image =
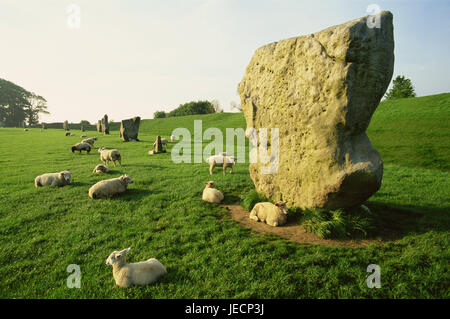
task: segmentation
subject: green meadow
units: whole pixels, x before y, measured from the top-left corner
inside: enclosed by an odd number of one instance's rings
[[[139,134],[140,142],[121,142],[116,128],[107,137],[92,131],[84,132],[90,137],[99,136],[90,154],[71,153],[71,146],[81,140],[82,132],[73,130],[75,137],[65,137],[63,129],[29,129],[0,128],[0,287],[0,298],[449,298],[450,274],[449,235],[450,231],[450,93],[382,102],[373,117],[367,133],[385,163],[382,187],[365,205],[380,216],[380,233],[391,235],[392,240],[363,247],[344,247],[301,244],[246,229],[228,217],[227,211],[219,206],[201,201],[203,182],[213,179],[225,196],[225,203],[236,203],[241,195],[253,189],[247,163],[238,163],[232,174],[223,175],[220,168],[210,177],[207,163],[173,164],[170,151],[177,143],[169,143],[168,152],[151,156],[147,155],[157,135],[167,138],[176,127],[187,128],[193,133],[194,119],[202,120],[203,128],[216,127],[225,132],[226,128],[246,128],[242,113],[227,113],[148,120],[142,120]],[[154,285],[123,289],[115,286],[111,268],[104,264],[110,252],[131,247],[126,261],[135,262],[155,257],[166,266],[168,273]],[[88,197],[88,188],[102,179],[117,177],[126,173],[135,180],[126,193],[109,199],[93,200]],[[119,149],[122,155],[122,166],[112,167],[108,175],[93,175],[92,170],[100,161],[96,149],[102,146]],[[72,184],[60,188],[34,187],[34,178],[39,174],[68,170],[73,173]],[[381,270],[381,288],[368,288],[366,282],[369,264],[378,264]],[[68,288],[66,284],[69,273],[66,268],[72,264],[80,265],[81,273],[81,288]]]

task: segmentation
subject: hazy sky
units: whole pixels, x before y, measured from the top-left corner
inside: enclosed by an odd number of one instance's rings
[[[328,27],[367,15],[366,7],[374,2],[383,10],[390,10],[394,16],[395,62],[394,76],[401,74],[411,79],[419,96],[445,92],[450,92],[450,1],[423,1],[400,0],[396,1],[250,0],[85,0],[10,0],[0,0],[0,35],[1,43],[0,76],[46,98],[51,115],[40,117],[44,122],[63,121],[78,122],[83,119],[94,122],[107,113],[110,119],[118,120],[139,115],[143,118],[151,118],[156,110],[168,111],[185,102],[204,99],[210,100],[217,99],[226,111],[230,111],[230,101],[239,102],[237,87],[255,50],[265,44],[287,38],[316,32]],[[73,3],[81,9],[80,28],[69,28],[73,11],[67,12],[68,6]]]

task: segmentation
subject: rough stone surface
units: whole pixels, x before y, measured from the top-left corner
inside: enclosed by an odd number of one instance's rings
[[[109,135],[109,129],[108,116],[105,114],[101,121],[101,125],[102,131],[105,135]]]
[[[138,134],[140,122],[140,117],[134,117],[134,118],[121,121],[120,132],[120,137],[121,137],[123,141],[138,141]]]
[[[97,131],[98,133],[102,133],[102,125],[101,120],[98,120],[96,127],[97,127]]]
[[[390,12],[385,11],[379,14],[380,28],[369,28],[366,23],[367,16],[313,34],[288,39],[266,45],[256,50],[239,85],[239,91],[247,128],[279,128],[279,167],[275,174],[262,174],[260,168],[269,165],[259,162],[249,165],[250,175],[258,191],[275,200],[288,201],[288,207],[336,209],[361,204],[377,191],[381,185],[383,166],[379,153],[373,148],[365,132],[373,114],[388,86],[392,77],[394,61],[393,18]],[[270,155],[270,143],[268,149]]]

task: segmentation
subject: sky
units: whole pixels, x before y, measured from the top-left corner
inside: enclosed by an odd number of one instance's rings
[[[133,117],[152,118],[156,110],[169,111],[186,102],[201,100],[217,100],[226,112],[231,112],[230,102],[240,102],[237,87],[255,50],[265,44],[296,36],[305,35],[367,15],[367,8],[371,3],[394,14],[395,67],[394,76],[403,75],[411,79],[418,96],[450,92],[450,0],[418,0],[366,1],[347,0],[313,1],[291,0],[73,0],[0,0],[0,37],[1,41],[0,76],[44,97],[47,101],[49,115],[41,115],[42,122],[61,122],[65,120],[76,123],[84,119],[94,123],[106,113],[114,122]],[[80,9],[77,21],[76,7]]]

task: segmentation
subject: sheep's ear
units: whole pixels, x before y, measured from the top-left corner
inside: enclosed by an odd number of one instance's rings
[[[128,253],[131,248],[130,247],[128,248],[123,250],[118,253],[123,254],[124,254]]]

